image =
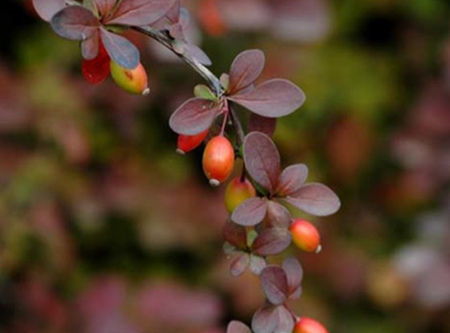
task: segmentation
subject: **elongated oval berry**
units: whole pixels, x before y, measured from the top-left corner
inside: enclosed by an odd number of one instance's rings
[[[302,317],[296,322],[293,333],[328,333],[328,330],[319,322],[311,318],[307,317]]]
[[[225,201],[225,205],[227,209],[230,213],[234,211],[236,207],[238,207],[241,203],[250,198],[256,196],[256,191],[254,187],[248,179],[244,179],[243,181],[241,177],[236,177],[231,180],[228,184],[226,188],[224,197]]]
[[[305,220],[301,219],[296,219],[291,225],[289,229],[292,235],[292,239],[294,243],[298,247],[303,250],[309,252],[314,252],[318,253],[321,249],[320,240],[320,235],[316,227],[311,223]]]
[[[87,82],[94,85],[102,83],[110,74],[110,58],[103,45],[99,40],[99,50],[97,55],[94,59],[90,60],[83,59],[82,64],[82,72],[83,76]]]
[[[216,186],[227,179],[230,175],[233,169],[235,156],[233,147],[228,139],[223,136],[216,136],[209,141],[206,146],[203,155],[202,163],[204,172],[211,185]]]
[[[123,67],[119,65],[115,62],[111,60],[110,65],[111,75],[117,85],[126,91],[135,94],[147,95],[150,91],[148,87],[148,80],[146,72],[141,62],[136,68],[132,69],[128,69]]]
[[[209,131],[209,129],[206,130],[196,135],[181,135],[183,134],[178,135],[177,145],[177,149],[176,151],[181,154],[184,154],[196,148],[203,142]]]

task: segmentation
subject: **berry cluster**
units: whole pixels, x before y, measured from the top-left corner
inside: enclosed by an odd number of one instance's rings
[[[207,80],[207,85],[197,85],[194,90],[194,97],[187,100],[172,114],[168,125],[178,134],[177,151],[184,154],[206,142],[202,160],[203,170],[211,185],[217,186],[228,180],[233,173],[237,157],[243,161],[239,176],[230,180],[225,190],[225,203],[230,215],[224,227],[225,251],[231,258],[230,273],[236,277],[248,269],[259,276],[267,302],[254,314],[250,328],[235,320],[228,325],[228,333],[254,332],[259,333],[283,332],[306,333],[326,333],[327,329],[311,318],[295,316],[288,307],[287,300],[300,298],[303,270],[295,257],[286,257],[280,264],[270,258],[281,253],[293,243],[304,251],[319,252],[321,248],[319,232],[311,222],[293,217],[290,208],[294,207],[311,215],[324,216],[332,214],[340,208],[340,201],[334,192],[325,185],[317,183],[305,183],[309,169],[303,164],[295,164],[282,169],[279,151],[271,138],[276,125],[276,118],[291,114],[303,104],[305,97],[302,91],[290,81],[283,79],[273,79],[256,83],[264,68],[265,58],[261,50],[247,50],[235,57],[228,74],[222,74],[219,79],[206,68],[211,61],[200,49],[186,40],[183,32],[188,22],[188,11],[180,6],[180,0],[93,0],[87,1],[33,0],[34,6],[41,17],[49,22],[56,33],[65,38],[80,41],[83,59],[82,72],[87,81],[94,84],[100,83],[110,75],[119,86],[130,93],[145,94],[149,92],[146,73],[140,62],[138,49],[120,33],[128,29],[133,29],[158,41],[176,54]],[[247,124],[241,121],[245,112],[250,112]]]

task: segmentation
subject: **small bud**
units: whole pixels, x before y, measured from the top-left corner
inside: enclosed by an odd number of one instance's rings
[[[328,333],[327,329],[319,322],[311,318],[307,317],[302,317],[296,322],[293,333]]]
[[[290,229],[292,235],[292,239],[294,243],[298,247],[303,250],[309,252],[319,253],[321,250],[320,239],[320,235],[316,227],[311,223],[305,220],[297,219],[291,224]]]
[[[110,65],[111,75],[113,79],[119,87],[130,93],[137,94],[145,95],[149,93],[150,89],[148,87],[148,80],[146,72],[141,62],[136,68],[132,69],[128,69],[121,66],[115,62],[111,60]]]
[[[212,186],[216,186],[227,179],[230,175],[234,166],[234,150],[229,140],[223,136],[216,136],[209,141],[206,146],[203,155],[202,163],[204,172],[207,178],[209,179]]]

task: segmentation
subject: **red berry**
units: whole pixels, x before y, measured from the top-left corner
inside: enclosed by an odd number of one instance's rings
[[[122,88],[126,91],[135,94],[140,94],[144,95],[149,93],[148,80],[146,72],[142,64],[140,63],[133,69],[128,69],[119,65],[115,62],[111,60],[110,64],[111,76],[118,86]]]
[[[256,191],[251,182],[247,179],[242,180],[241,177],[236,177],[230,181],[226,188],[224,198],[225,196],[225,204],[227,209],[230,213],[233,212],[236,207],[246,200],[252,197],[256,196]]]
[[[291,224],[290,229],[292,235],[292,239],[295,244],[301,249],[308,252],[320,252],[321,248],[320,243],[320,236],[318,231],[316,227],[311,223],[305,220],[297,219]]]
[[[223,136],[216,136],[209,141],[206,146],[203,155],[203,159],[202,161],[204,173],[209,180],[211,185],[216,186],[227,179],[230,175],[234,166],[234,150],[229,140]]]
[[[100,39],[99,41],[99,50],[97,55],[94,59],[90,60],[83,59],[82,64],[82,73],[86,81],[91,84],[100,84],[109,76],[110,72],[110,58],[105,49]]]
[[[183,134],[178,135],[177,148],[177,152],[181,154],[187,153],[187,152],[191,151],[196,148],[203,142],[209,131],[209,129],[206,130],[196,135],[181,135]]]
[[[223,19],[221,15],[221,11],[219,7],[220,5],[220,0],[203,0],[199,7],[198,14],[200,23],[202,24],[204,28],[209,34],[216,36],[226,34],[227,28]]]
[[[302,317],[296,322],[293,333],[328,333],[327,329],[320,323],[317,321],[311,318],[307,317]]]

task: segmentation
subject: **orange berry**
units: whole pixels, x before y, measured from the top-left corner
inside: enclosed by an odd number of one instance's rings
[[[209,129],[206,130],[196,135],[181,135],[183,134],[178,135],[177,146],[177,152],[181,154],[184,154],[196,148],[203,142],[209,131]]]
[[[110,63],[111,76],[117,85],[126,91],[135,94],[147,95],[150,91],[148,87],[148,80],[146,72],[141,62],[136,68],[132,69],[128,69],[121,66],[112,60]]]
[[[233,169],[235,156],[233,147],[228,139],[223,136],[216,136],[209,141],[206,146],[203,155],[203,159],[202,161],[204,173],[209,180],[211,185],[216,186],[227,179],[230,175]]]
[[[224,198],[225,196],[225,204],[227,209],[230,213],[233,212],[236,207],[246,200],[252,197],[256,196],[256,191],[251,182],[247,179],[242,180],[241,177],[236,177],[230,181],[226,188]]]
[[[328,330],[319,322],[311,318],[307,317],[302,317],[296,322],[293,333],[328,333]]]
[[[291,225],[289,229],[292,235],[292,239],[294,243],[298,247],[303,250],[309,252],[314,252],[318,253],[321,249],[320,240],[320,236],[318,231],[316,227],[311,223],[305,220],[297,219]]]

